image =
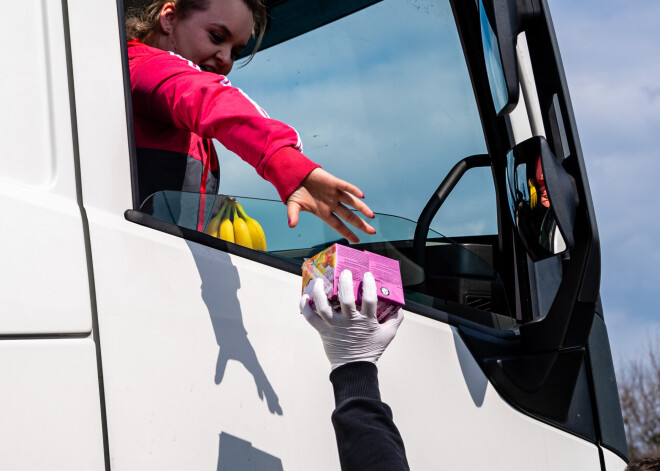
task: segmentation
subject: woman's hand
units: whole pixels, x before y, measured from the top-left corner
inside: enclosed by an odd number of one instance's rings
[[[359,242],[359,238],[343,223],[342,219],[367,234],[376,234],[375,229],[354,213],[349,207],[354,208],[369,218],[375,217],[372,211],[361,199],[365,196],[357,187],[334,176],[321,168],[316,168],[304,179],[300,187],[291,194],[287,201],[287,213],[289,221],[289,227],[293,228],[297,225],[300,211],[306,211],[315,215],[321,219],[340,234],[351,242],[355,243]]]

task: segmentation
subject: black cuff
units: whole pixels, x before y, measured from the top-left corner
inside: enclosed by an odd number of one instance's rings
[[[336,406],[348,399],[356,397],[374,399],[380,401],[380,397],[376,364],[369,362],[361,361],[348,363],[334,369],[330,375],[330,380],[333,385]]]

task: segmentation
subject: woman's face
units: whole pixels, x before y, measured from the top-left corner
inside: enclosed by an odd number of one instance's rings
[[[252,12],[243,0],[209,0],[209,7],[202,11],[193,11],[184,19],[177,15],[171,4],[164,6],[161,12],[161,26],[164,32],[163,41],[158,46],[176,53],[198,65],[203,70],[223,75],[227,75],[231,70],[237,54],[244,49],[251,36],[253,25],[253,16]]]

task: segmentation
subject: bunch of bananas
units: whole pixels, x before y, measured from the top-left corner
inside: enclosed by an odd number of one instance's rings
[[[206,233],[223,240],[257,250],[266,251],[267,247],[265,234],[260,224],[254,219],[249,217],[241,205],[233,198],[225,198],[218,213],[209,222],[207,226]]]
[[[528,182],[530,197],[530,208],[533,209],[536,207],[538,200],[537,190],[532,179],[529,179]]]

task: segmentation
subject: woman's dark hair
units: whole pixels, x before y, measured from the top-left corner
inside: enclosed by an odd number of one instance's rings
[[[148,44],[157,32],[159,27],[159,21],[160,13],[164,5],[168,3],[172,3],[177,13],[181,18],[185,18],[195,11],[205,11],[209,6],[210,0],[154,0],[141,8],[133,9],[129,9],[125,17],[127,37],[129,40],[135,39]],[[255,46],[250,56],[250,60],[256,53],[261,43],[266,28],[267,18],[267,12],[263,0],[243,0],[244,2],[252,12],[254,20],[254,25],[251,37],[256,38],[255,42]]]

